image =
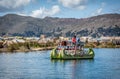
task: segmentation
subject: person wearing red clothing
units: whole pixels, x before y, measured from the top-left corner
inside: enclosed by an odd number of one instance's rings
[[[72,42],[74,46],[74,54],[76,54],[76,47],[77,49],[76,44],[76,36],[75,36],[72,38]]]
[[[76,37],[75,35],[72,39],[72,42],[75,46],[76,42]]]

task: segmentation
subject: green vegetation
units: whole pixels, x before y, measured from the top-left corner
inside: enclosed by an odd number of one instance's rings
[[[38,43],[37,41],[33,41],[29,42],[31,41],[27,41],[24,43],[13,43],[5,47],[2,46],[0,49],[0,52],[18,52],[16,51],[25,52],[31,51],[42,50],[48,50],[53,48],[57,46],[58,44],[53,42],[49,42],[49,41],[46,43]],[[87,48],[120,48],[120,45],[116,45],[111,42],[101,42],[103,43],[97,42],[86,42],[84,47]]]
[[[23,51],[24,52],[31,51],[31,48],[42,48],[47,49],[49,47],[53,47],[57,45],[52,42],[43,43],[33,42],[26,42],[24,43],[16,43],[10,44],[10,45],[6,47],[5,51],[11,52],[18,51]]]

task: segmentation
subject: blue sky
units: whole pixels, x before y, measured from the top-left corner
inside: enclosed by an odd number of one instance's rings
[[[52,17],[69,18],[85,18],[89,17],[103,14],[116,13],[120,14],[120,0],[0,0],[0,16],[2,16],[6,14],[17,14],[25,16],[30,16],[39,18],[43,18],[47,16]]]

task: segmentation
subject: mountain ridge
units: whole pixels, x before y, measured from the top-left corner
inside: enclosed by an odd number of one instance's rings
[[[6,14],[8,15],[1,16],[0,19],[0,35],[2,36],[8,34],[6,35],[19,36],[40,36],[41,34],[45,34],[47,36],[72,36],[76,33],[79,36],[90,36],[94,37],[107,36],[120,36],[120,14],[105,14],[91,17],[87,18],[68,18],[48,17],[42,18],[44,19],[39,18],[35,18],[28,16],[22,16],[15,14]]]

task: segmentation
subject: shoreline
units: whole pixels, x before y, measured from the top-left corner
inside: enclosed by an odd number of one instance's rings
[[[4,48],[0,49],[0,53],[4,53],[2,52],[7,53],[11,53],[16,52],[14,53],[21,52],[27,52],[34,51],[38,51],[51,50],[57,46],[53,46],[55,47],[43,47],[33,48],[33,47],[29,49],[19,50],[15,50],[11,51],[6,48]],[[101,48],[111,48],[109,49],[114,48],[112,49],[120,48],[120,47],[91,47],[94,48],[98,49]],[[86,48],[91,48],[89,47],[83,47]]]
[[[4,46],[1,48],[0,49],[0,53],[3,52],[12,52],[10,53],[15,52],[25,52],[36,51],[51,50],[56,47],[57,47],[58,44],[56,43],[50,42],[46,43],[42,43],[40,44],[36,42],[32,43],[33,42],[28,42],[24,43],[15,43],[8,45],[5,47]],[[110,42],[106,43],[85,43],[84,48],[120,48],[120,45],[116,45],[112,43],[108,43]]]
[[[13,53],[11,52],[17,52],[15,53],[20,52],[24,52],[37,51],[50,50],[51,50],[55,47],[41,47],[37,48],[34,48],[21,50],[15,50],[11,51],[6,48],[4,48],[0,49],[0,53],[5,52],[5,53],[9,52]]]

